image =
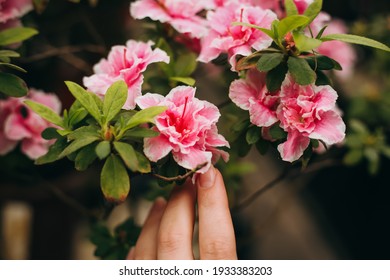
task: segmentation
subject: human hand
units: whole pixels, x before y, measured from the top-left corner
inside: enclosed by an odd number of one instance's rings
[[[228,205],[227,195],[222,176],[218,170],[211,166],[209,170],[204,174],[198,176],[195,186],[189,179],[181,186],[175,187],[167,203],[163,198],[158,198],[153,205],[145,222],[143,228],[136,244],[130,251],[127,258],[132,260],[137,259],[194,259],[192,246],[194,226],[196,215],[196,208],[198,212],[199,228],[199,247],[200,259],[237,259],[234,230]],[[197,208],[194,206],[197,202]]]

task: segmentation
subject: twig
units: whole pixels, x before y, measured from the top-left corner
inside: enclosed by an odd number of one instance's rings
[[[168,182],[180,181],[183,180],[192,175],[197,171],[199,170],[208,164],[207,162],[199,165],[194,169],[189,171],[183,175],[179,175],[174,177],[166,177],[162,175],[154,173],[153,176],[157,178],[165,181]]]
[[[49,58],[51,57],[60,56],[86,51],[93,53],[101,54],[105,54],[106,50],[104,47],[97,45],[83,45],[79,46],[65,46],[60,48],[50,47],[50,49],[44,52],[33,55],[29,57],[19,59],[23,62],[28,63],[33,62]]]

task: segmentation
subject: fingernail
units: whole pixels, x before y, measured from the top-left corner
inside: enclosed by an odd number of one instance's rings
[[[211,165],[209,169],[206,173],[202,174],[199,175],[198,184],[199,187],[204,188],[209,188],[213,186],[215,182],[216,176],[216,172],[215,168]]]

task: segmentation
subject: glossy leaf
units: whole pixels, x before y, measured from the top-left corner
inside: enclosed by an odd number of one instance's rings
[[[59,156],[65,148],[67,144],[67,142],[66,138],[60,138],[62,139],[58,139],[54,144],[50,146],[48,152],[44,155],[38,158],[35,162],[35,164],[40,165],[51,163],[59,159]]]
[[[106,124],[112,120],[120,111],[124,105],[127,99],[128,95],[128,89],[127,85],[124,81],[120,80],[112,84],[108,89],[104,97],[103,106],[103,114],[105,118],[105,122]]]
[[[132,128],[141,124],[150,122],[154,122],[154,118],[166,110],[168,108],[165,106],[154,106],[142,110],[138,112],[133,116],[129,120],[126,125],[126,130]]]
[[[0,66],[8,67],[9,68],[25,73],[26,73],[28,72],[24,69],[16,65],[11,63],[1,62],[0,61]]]
[[[75,160],[75,169],[79,171],[85,171],[94,161],[97,157],[96,153],[95,152],[96,145],[97,144],[93,143],[83,148],[78,152],[76,157]]]
[[[272,126],[271,126],[269,130],[269,132],[272,138],[276,140],[286,139],[285,138],[287,137],[287,133],[278,125],[280,124],[276,124]]]
[[[109,141],[102,141],[100,142],[99,142],[95,149],[95,152],[99,159],[101,159],[101,160],[107,157],[111,152],[111,145]]]
[[[307,8],[304,13],[304,15],[311,19],[310,20],[308,23],[308,24],[312,22],[318,15],[321,11],[322,9],[323,1],[321,0],[314,0]]]
[[[139,167],[138,158],[133,147],[130,144],[122,142],[113,142],[114,147],[125,164],[130,170],[134,172],[139,171]]]
[[[309,18],[305,16],[301,15],[293,15],[285,18],[280,21],[277,28],[279,38],[284,38],[284,37],[287,33],[307,24],[309,20]]]
[[[89,137],[99,137],[100,135],[97,127],[95,126],[89,125],[91,126],[83,126],[69,133],[68,138],[70,141],[84,138]]]
[[[62,152],[59,156],[59,158],[62,158],[69,155],[90,144],[100,139],[98,137],[94,137],[88,136],[90,137],[85,137],[77,139],[71,142]]]
[[[295,0],[285,0],[284,2],[287,15],[288,16],[294,15],[298,15],[298,10],[296,5],[294,1]]]
[[[144,155],[139,152],[135,151],[138,161],[138,171],[142,173],[150,173],[151,171],[151,167],[150,162]]]
[[[12,74],[0,72],[0,92],[5,94],[6,95],[14,97],[20,97],[25,96],[28,92],[28,88],[25,82],[20,78]]]
[[[288,69],[292,76],[295,82],[301,85],[307,85],[312,84],[315,82],[316,78],[316,74],[305,59],[296,57],[290,56],[288,60]]]
[[[194,85],[196,81],[196,80],[190,77],[170,77],[169,79],[172,81],[179,82],[185,84],[185,85],[194,86]]]
[[[130,181],[125,167],[119,157],[113,154],[111,154],[107,159],[103,167],[101,174],[101,188],[106,200],[116,203],[123,202],[126,198],[130,190]]]
[[[126,132],[123,137],[126,138],[149,138],[158,136],[160,133],[157,131],[147,128],[140,127],[136,127],[132,129],[127,131]]]
[[[77,84],[69,81],[65,82],[69,90],[72,94],[81,104],[89,113],[99,124],[102,124],[102,114],[97,103],[92,95],[93,94],[86,91],[86,90]]]
[[[322,41],[317,39],[308,37],[303,34],[299,32],[293,32],[293,36],[294,40],[296,46],[300,52],[305,52],[313,50],[319,47],[322,43]]]
[[[60,127],[64,127],[63,119],[56,113],[50,108],[45,105],[29,100],[24,101],[24,103],[36,113],[46,120]]]
[[[10,50],[0,50],[0,57],[20,57],[20,54],[14,51]]]
[[[187,53],[185,54],[181,54],[177,59],[174,64],[174,70],[175,76],[183,77],[187,77],[191,75],[196,69],[197,65],[196,56],[194,53]]]
[[[366,46],[383,50],[389,52],[390,52],[390,48],[384,44],[372,39],[360,36],[348,34],[329,34],[322,37],[321,38],[322,41],[330,41],[335,40],[353,44],[363,45]]]
[[[13,27],[15,28],[11,28],[1,31],[0,34],[0,46],[5,46],[24,41],[25,40],[39,33],[38,32],[38,31],[32,28],[24,27]]]
[[[256,66],[258,70],[263,72],[267,72],[273,69],[279,65],[283,60],[284,56],[282,53],[266,53],[261,56],[256,65]]]
[[[267,73],[266,80],[266,85],[269,92],[274,92],[278,90],[280,90],[282,84],[285,79],[288,69],[287,64],[285,63],[281,63],[275,68],[271,70]]]

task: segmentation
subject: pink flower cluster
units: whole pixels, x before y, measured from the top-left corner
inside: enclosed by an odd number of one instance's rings
[[[143,82],[143,77],[142,73],[146,70],[147,66],[152,63],[161,62],[169,63],[170,59],[166,53],[160,49],[152,49],[153,42],[138,42],[130,39],[126,44],[126,46],[114,46],[108,55],[108,59],[103,59],[93,67],[95,73],[92,76],[84,77],[83,82],[88,90],[102,97],[103,97],[108,88],[116,81],[121,80],[125,81],[128,87],[128,97],[123,109],[135,109],[135,100],[137,97],[142,95],[141,90]]]
[[[228,54],[229,61],[232,66],[231,70],[235,71],[236,55],[248,56],[253,50],[261,50],[270,46],[272,41],[268,36],[256,29],[244,26],[233,26],[231,22],[240,22],[252,24],[269,29],[273,20],[286,16],[282,5],[283,1],[269,0],[215,0],[211,1],[205,0],[139,0],[131,4],[130,11],[132,16],[137,19],[142,19],[148,17],[156,21],[169,24],[181,34],[177,36],[178,40],[189,46],[199,54],[198,60],[202,62],[209,62],[217,57],[222,53]],[[343,68],[342,77],[348,76],[351,72],[356,56],[352,48],[347,44],[336,41],[330,41],[323,44],[317,51],[340,62]],[[346,29],[344,24],[339,21],[329,22],[330,16],[325,13],[321,13],[319,18],[311,25],[315,34],[324,26],[328,24],[328,30],[324,33],[344,33]],[[298,10],[301,15],[314,0],[294,0]],[[200,16],[202,10],[206,16],[206,20]]]
[[[150,160],[156,162],[166,156],[171,152],[175,161],[181,166],[187,169],[194,169],[203,164],[208,164],[197,172],[202,173],[207,171],[211,162],[215,163],[221,155],[226,162],[228,159],[228,153],[222,150],[217,149],[217,147],[229,147],[229,144],[222,135],[218,134],[216,123],[220,116],[218,108],[214,105],[206,101],[201,101],[195,97],[195,88],[187,86],[178,86],[170,91],[166,97],[156,94],[148,93],[141,97],[137,98],[137,105],[142,109],[154,106],[168,106],[167,110],[156,118],[156,124],[155,129],[161,134],[156,137],[144,139],[144,153]]]
[[[43,119],[37,114],[24,105],[23,100],[31,100],[47,106],[57,113],[59,113],[62,105],[56,95],[52,94],[47,94],[38,90],[30,89],[28,96],[23,98],[10,98],[0,101],[0,155],[4,155],[14,149],[20,141],[22,152],[32,159],[35,159],[43,155],[47,152],[49,147],[52,142],[44,139],[41,136],[42,131],[49,127],[50,123]]]
[[[33,8],[32,0],[0,0],[0,31],[3,30],[14,27],[17,27],[22,25],[19,19],[27,13],[31,11]]]
[[[278,123],[281,128],[287,133],[287,140],[278,146],[278,150],[283,160],[292,162],[298,159],[302,156],[304,151],[309,145],[311,139],[316,139],[322,141],[327,145],[331,145],[343,141],[345,134],[345,125],[336,106],[337,93],[329,86],[318,86],[312,85],[304,86],[298,85],[289,74],[283,83],[280,91],[272,93],[268,92],[265,83],[265,79],[263,74],[259,73],[255,68],[249,71],[245,80],[241,79],[235,81],[231,84],[230,89],[229,96],[236,105],[245,110],[249,111],[251,123],[263,128],[263,138],[269,137],[267,131],[269,127]]]

